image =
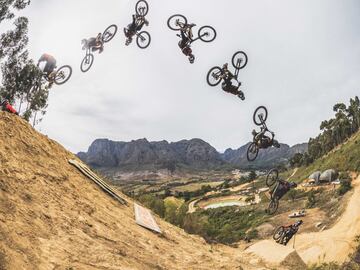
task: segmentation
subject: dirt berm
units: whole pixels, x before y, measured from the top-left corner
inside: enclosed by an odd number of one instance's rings
[[[236,249],[220,245],[208,245],[201,238],[189,235],[180,229],[156,218],[164,234],[157,235],[135,224],[132,204],[129,199],[129,206],[124,206],[110,197],[68,163],[68,159],[77,159],[73,154],[65,150],[62,146],[36,131],[21,118],[2,112],[0,116],[0,263],[0,269],[27,269],[67,269],[112,269],[116,270],[137,269],[263,269],[261,265],[249,265],[243,253]]]

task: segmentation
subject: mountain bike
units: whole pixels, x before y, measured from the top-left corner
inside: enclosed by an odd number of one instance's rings
[[[87,72],[91,67],[94,61],[94,55],[93,55],[91,46],[89,46],[85,45],[83,48],[86,52],[85,56],[82,61],[80,67],[81,71],[83,72]],[[101,39],[102,43],[106,43],[113,39],[116,34],[117,30],[117,26],[114,24],[113,24],[106,28],[101,37]]]

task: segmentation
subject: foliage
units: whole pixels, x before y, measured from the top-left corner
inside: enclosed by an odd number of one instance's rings
[[[316,198],[315,193],[314,191],[310,191],[307,195],[307,208],[311,208],[315,207],[316,202]]]
[[[145,195],[141,195],[138,199],[140,202],[153,211],[162,218],[165,217],[165,205],[163,199],[159,198],[153,195],[147,194]]]
[[[2,77],[2,81],[0,87],[0,92],[1,98],[8,99],[10,103],[19,103],[19,111],[24,102],[27,103],[23,115],[25,119],[29,120],[31,116],[35,114],[39,111],[43,116],[46,112],[48,96],[49,84],[44,84],[39,87],[35,88],[41,78],[41,72],[34,63],[28,56],[28,52],[26,49],[28,42],[28,26],[29,22],[27,18],[22,16],[16,17],[14,11],[20,11],[30,4],[30,0],[2,0],[0,10],[0,23],[3,21],[11,21],[15,27],[0,35],[0,62]]]
[[[348,192],[348,191],[352,189],[351,180],[343,180],[342,182],[341,180],[340,188],[338,190],[338,195],[342,196],[343,195]]]
[[[344,142],[348,139],[360,129],[360,101],[358,96],[350,99],[350,104],[347,106],[342,103],[334,104],[333,110],[335,114],[334,118],[323,121],[320,126],[321,133],[317,137],[309,139],[308,146],[308,152],[303,154],[295,154],[293,158],[289,161],[292,166],[307,166],[328,153],[336,147]]]
[[[244,237],[252,238],[256,237],[257,233],[254,229],[255,228],[262,223],[265,222],[268,217],[263,211],[257,210],[241,210],[236,207],[223,207],[221,208],[205,210],[186,215],[183,227],[188,233],[194,233],[203,236],[206,240],[229,244],[230,244],[246,238]]]

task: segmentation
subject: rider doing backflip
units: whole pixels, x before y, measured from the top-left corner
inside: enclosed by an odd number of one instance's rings
[[[135,14],[133,14],[132,17],[132,23],[127,26],[127,28],[124,28],[124,31],[125,35],[127,38],[125,45],[129,46],[128,45],[132,42],[132,37],[143,28],[144,25],[148,26],[149,24],[149,23],[145,18],[143,15]]]
[[[82,42],[83,46],[83,50],[88,49],[89,49],[94,52],[95,51],[99,51],[99,53],[102,53],[104,48],[103,44],[102,35],[101,33],[97,33],[99,34],[95,37],[92,37],[88,39],[83,39]]]
[[[43,71],[48,77],[52,77],[51,76],[53,72],[56,67],[56,59],[52,56],[48,54],[44,53],[40,58],[37,64],[38,68],[41,62],[46,62],[46,64],[43,70]]]
[[[219,77],[223,79],[222,86],[223,91],[236,95],[241,99],[243,100],[245,99],[244,94],[239,88],[241,84],[239,81],[238,86],[235,86],[232,82],[232,80],[236,78],[236,76],[232,74],[228,68],[228,64],[227,63],[223,65],[222,71],[222,75]]]
[[[180,27],[180,35],[177,36],[181,37],[181,40],[178,44],[183,53],[187,56],[188,56],[190,63],[194,63],[195,57],[192,53],[192,50],[190,46],[193,37],[192,28],[197,25],[193,24],[184,24],[182,27],[177,21],[177,23]]]
[[[252,134],[254,137],[254,141],[258,143],[259,148],[265,149],[270,147],[273,146],[277,148],[280,148],[280,145],[277,140],[274,140],[275,135],[274,132],[269,131],[266,126],[262,126],[260,132],[256,132],[256,130],[254,130],[253,129]],[[272,137],[270,138],[269,136],[265,135],[268,131],[270,133]]]

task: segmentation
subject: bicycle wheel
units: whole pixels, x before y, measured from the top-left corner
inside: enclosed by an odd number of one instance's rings
[[[107,28],[105,30],[102,35],[102,40],[105,44],[106,43],[113,39],[113,38],[117,32],[117,27],[114,23],[113,25],[111,25]]]
[[[150,44],[151,42],[151,38],[150,34],[146,31],[141,31],[137,36],[136,42],[139,48],[143,49],[147,48]]]
[[[253,161],[257,158],[259,150],[259,148],[255,142],[253,142],[248,146],[247,153],[247,160],[249,161]]]
[[[82,72],[87,72],[91,67],[94,61],[94,58],[93,54],[87,54],[84,58],[81,63],[81,66],[80,67]]]
[[[278,210],[279,201],[275,198],[271,200],[268,207],[267,212],[268,214],[273,215],[275,212],[276,214],[277,208]]]
[[[54,81],[55,84],[60,85],[66,83],[70,78],[72,74],[72,70],[71,66],[67,65],[64,65],[57,70]]]
[[[222,79],[218,77],[222,74],[222,69],[220,67],[216,66],[212,68],[211,68],[208,73],[207,76],[207,83],[211,86],[216,86],[220,83]]]
[[[142,16],[146,16],[149,10],[149,8],[148,3],[144,0],[140,0],[136,3],[135,10],[136,14]]]
[[[182,28],[178,25],[183,25],[187,24],[187,18],[184,16],[180,14],[177,14],[170,16],[167,22],[168,27],[172,30],[177,31],[181,29]]]
[[[264,106],[259,106],[255,111],[253,115],[253,120],[255,124],[259,126],[263,124],[267,119],[268,115],[267,108]]]
[[[247,64],[248,60],[248,58],[245,52],[241,51],[239,51],[235,53],[232,58],[232,64],[235,69],[240,69],[244,68]]]
[[[277,169],[271,169],[268,173],[266,179],[266,184],[269,188],[270,187],[275,184],[278,179],[278,175],[279,173]]]
[[[216,31],[213,27],[209,26],[204,26],[200,28],[198,32],[198,37],[204,42],[210,42],[214,41],[217,35]]]
[[[273,239],[276,241],[279,241],[281,238],[285,230],[283,226],[279,226],[281,227],[278,227],[275,231],[273,235]]]

